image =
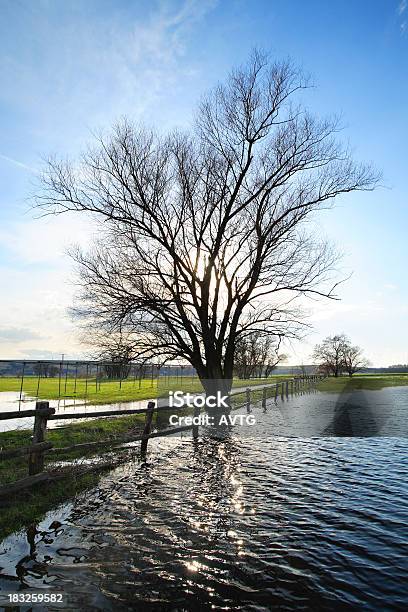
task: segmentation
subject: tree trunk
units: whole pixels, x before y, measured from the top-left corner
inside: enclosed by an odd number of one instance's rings
[[[204,363],[200,360],[193,364],[196,370],[206,395],[216,395],[219,390],[222,395],[228,395],[231,389],[233,376],[232,373],[233,363],[229,362],[225,363],[220,355],[213,355],[207,357],[206,363]]]

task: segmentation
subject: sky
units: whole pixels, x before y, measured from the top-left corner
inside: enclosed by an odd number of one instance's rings
[[[343,252],[340,277],[351,277],[338,288],[339,301],[311,302],[309,315],[314,328],[303,341],[288,345],[289,363],[310,363],[313,346],[325,336],[344,332],[363,349],[374,366],[408,363],[408,286],[407,279],[408,175],[406,146],[408,133],[408,1],[366,0],[328,2],[324,0],[170,0],[164,1],[115,0],[0,0],[0,355],[1,359],[79,357],[85,353],[67,310],[75,300],[74,276],[67,249],[73,242],[86,245],[92,236],[87,220],[65,216],[43,219],[32,210],[31,199],[44,159],[50,155],[76,158],[97,129],[105,129],[124,116],[164,130],[188,126],[200,96],[224,77],[233,66],[244,62],[256,45],[278,59],[289,57],[311,75],[315,86],[307,95],[307,105],[317,115],[341,114],[344,127],[342,138],[350,143],[355,159],[370,162],[384,174],[381,185],[375,192],[351,194],[338,200],[334,209],[320,214],[317,228]]]

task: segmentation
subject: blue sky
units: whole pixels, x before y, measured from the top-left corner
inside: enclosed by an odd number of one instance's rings
[[[383,187],[370,194],[355,194],[338,201],[336,209],[322,214],[317,230],[332,239],[344,252],[343,273],[353,272],[352,278],[339,289],[340,302],[312,304],[314,331],[304,343],[291,346],[291,362],[308,361],[314,343],[329,333],[344,332],[363,347],[374,365],[408,362],[408,288],[406,279],[408,203],[406,142],[408,133],[408,7],[406,1],[368,0],[329,2],[321,0],[223,0],[169,0],[161,2],[90,0],[0,0],[0,269],[2,278],[0,308],[0,358],[49,356],[64,353],[73,357],[81,353],[75,330],[65,311],[73,300],[71,265],[64,251],[73,240],[85,244],[90,237],[85,224],[72,219],[35,220],[27,202],[43,157],[52,154],[75,156],[89,139],[91,130],[107,127],[124,114],[165,129],[189,123],[197,98],[237,64],[245,60],[254,46],[264,47],[278,58],[290,57],[312,75],[316,87],[307,94],[307,103],[317,114],[341,113],[345,127],[343,137],[350,142],[356,158],[372,162],[384,172]]]

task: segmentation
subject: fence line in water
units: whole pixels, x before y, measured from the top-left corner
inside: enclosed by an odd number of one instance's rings
[[[146,408],[137,410],[105,411],[90,413],[74,413],[67,415],[61,415],[55,414],[55,409],[50,407],[48,401],[37,401],[35,410],[0,413],[0,420],[34,416],[32,443],[28,446],[0,450],[0,459],[5,460],[17,457],[28,456],[28,476],[19,480],[0,487],[0,499],[40,483],[46,483],[61,478],[61,474],[56,476],[44,470],[45,460],[45,454],[51,452],[65,452],[73,450],[89,450],[99,447],[107,448],[102,454],[129,442],[140,441],[142,457],[146,454],[149,438],[161,437],[192,429],[193,438],[197,439],[199,434],[199,426],[194,424],[181,427],[168,427],[163,430],[152,433],[153,415],[161,410],[169,410],[169,406],[157,406],[155,401],[149,401]],[[71,419],[121,416],[130,415],[145,414],[144,428],[141,435],[129,435],[119,438],[78,444],[63,448],[54,448],[52,444],[46,441],[47,421],[66,417]],[[245,394],[245,401],[238,405],[232,405],[232,409],[236,409],[246,406],[247,412],[251,410],[251,404],[261,401],[262,407],[266,410],[268,391],[271,391],[276,403],[280,393],[281,398],[302,391],[304,387],[323,379],[321,375],[302,376],[263,386],[248,387],[243,390],[231,391],[230,396],[234,398]],[[261,399],[255,398],[262,391]],[[195,411],[195,415],[200,413]]]

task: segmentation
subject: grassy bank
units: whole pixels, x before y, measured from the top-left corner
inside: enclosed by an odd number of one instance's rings
[[[5,507],[0,507],[0,541],[8,535],[14,532],[37,524],[49,510],[68,500],[73,498],[79,493],[96,485],[100,478],[101,473],[94,472],[76,476],[73,474],[71,478],[67,478],[54,483],[45,490],[33,489],[29,492],[14,498],[14,502]]]
[[[383,374],[379,375],[369,374],[356,374],[351,377],[347,376],[342,376],[337,378],[333,377],[326,378],[318,384],[318,389],[322,391],[340,393],[351,390],[367,389],[368,390],[379,390],[387,387],[402,386],[408,385],[408,374],[404,373],[399,374]]]
[[[73,445],[104,440],[114,441],[121,436],[133,433],[137,435],[143,426],[145,418],[144,414],[140,415],[130,415],[117,418],[96,418],[83,422],[70,424],[63,427],[52,429],[47,429],[46,440],[52,443],[55,448],[63,448]],[[5,484],[27,475],[27,457],[20,460],[13,459],[8,461],[0,461],[0,483]],[[31,440],[32,430],[15,430],[6,432],[0,432],[0,447],[4,450],[29,445]],[[73,459],[85,456],[83,451],[72,451],[58,454],[57,460]],[[49,463],[52,455],[48,453],[46,456]]]
[[[0,539],[15,530],[39,521],[44,514],[54,506],[72,497],[79,492],[96,484],[99,477],[97,473],[83,474],[73,464],[68,477],[52,483],[27,490],[7,500],[7,504],[0,508]],[[47,430],[46,440],[53,443],[54,448],[62,448],[76,444],[109,440],[114,443],[116,439],[124,435],[131,434],[137,435],[142,431],[145,415],[131,415],[118,418],[94,419],[60,428]],[[23,457],[14,459],[0,461],[0,484],[6,484],[27,476],[28,470],[28,457]],[[87,450],[78,449],[54,454],[47,452],[45,469],[51,472],[55,471],[56,462],[63,461],[73,461],[100,455],[101,449]],[[31,429],[0,433],[0,448],[5,449],[23,446],[30,444]]]

